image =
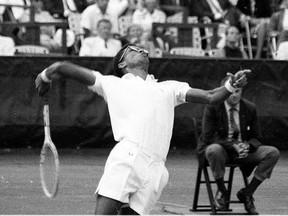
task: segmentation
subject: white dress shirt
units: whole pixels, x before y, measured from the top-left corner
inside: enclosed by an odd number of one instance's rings
[[[138,9],[133,13],[132,20],[133,23],[141,25],[145,32],[146,31],[151,31],[152,29],[152,24],[155,22],[161,23],[165,23],[166,21],[166,14],[162,11],[156,8],[152,14],[145,8],[142,9]]]
[[[283,28],[284,30],[288,30],[288,9],[286,8],[284,12],[283,21]]]
[[[93,37],[89,37],[84,39],[81,46],[79,54],[79,56],[99,56],[110,57],[114,57],[121,48],[121,42],[118,40],[111,38],[106,41],[102,38],[99,36],[95,36]]]
[[[85,28],[90,30],[93,35],[97,35],[97,23],[102,19],[107,19],[111,21],[112,27],[111,32],[114,33],[119,33],[118,20],[119,17],[128,6],[128,0],[110,0],[107,7],[105,14],[103,14],[96,3],[89,6],[82,12],[81,17],[81,22],[80,24],[82,28]]]
[[[10,56],[14,55],[15,49],[15,44],[13,39],[9,37],[3,36],[0,35],[0,56]]]
[[[153,76],[147,76],[146,81],[129,73],[120,78],[115,76],[104,76],[99,73],[94,71],[96,81],[94,85],[88,88],[104,98],[108,105],[114,139],[119,142],[127,140],[137,144],[141,148],[158,155],[165,160],[169,150],[170,141],[172,133],[174,118],[174,107],[185,102],[186,94],[190,88],[188,84],[183,82],[173,81],[156,82]]]

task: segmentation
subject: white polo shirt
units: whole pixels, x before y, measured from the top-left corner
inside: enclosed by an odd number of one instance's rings
[[[99,72],[94,72],[96,79],[96,83],[88,88],[104,98],[108,105],[112,128],[115,140],[119,142],[123,140],[127,140],[137,144],[142,148],[153,154],[159,155],[165,161],[168,153],[171,139],[174,119],[174,107],[185,102],[186,94],[190,88],[188,84],[183,82],[173,81],[156,82],[153,76],[147,76],[146,80],[144,80],[131,74],[126,74],[121,78],[114,76],[102,76]]]
[[[85,38],[82,42],[82,45],[80,49],[79,56],[99,56],[110,57],[115,56],[122,46],[120,41],[112,38],[109,38],[105,43],[105,40],[99,36],[92,36],[94,37],[89,37]]]
[[[145,8],[143,9],[138,9],[133,13],[132,20],[133,23],[141,25],[144,31],[149,31],[149,33],[152,29],[152,24],[157,22],[160,23],[165,23],[167,18],[165,13],[161,10],[157,9],[154,10],[152,14]]]
[[[93,35],[97,35],[97,23],[102,19],[107,19],[111,21],[112,27],[111,32],[113,33],[117,33],[119,32],[118,21],[119,16],[121,15],[128,6],[128,1],[126,0],[119,1],[114,0],[112,1],[110,0],[107,7],[105,14],[103,14],[96,3],[89,6],[82,12],[81,16],[81,20],[80,24],[82,28],[85,28],[90,30]]]

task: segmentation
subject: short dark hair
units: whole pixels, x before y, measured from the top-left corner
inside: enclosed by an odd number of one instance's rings
[[[100,19],[97,23],[97,26],[95,27],[99,28],[99,25],[102,23],[110,24],[111,28],[112,26],[112,24],[110,20],[108,19],[102,18],[104,19]]]
[[[232,26],[228,26],[226,29],[225,33],[226,37],[228,35],[228,31],[232,28],[233,28],[237,29],[239,34],[240,34],[240,31],[238,27],[233,25],[230,25]]]
[[[122,77],[124,74],[121,67],[120,69],[118,66],[118,64],[121,62],[119,62],[121,57],[128,46],[136,46],[133,44],[128,44],[130,43],[126,44],[118,51],[118,53],[114,56],[113,61],[113,69],[117,76]]]

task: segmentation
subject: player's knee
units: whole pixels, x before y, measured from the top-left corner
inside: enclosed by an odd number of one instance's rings
[[[132,209],[127,205],[124,205],[124,207],[123,205],[118,213],[118,215],[140,215]]]
[[[123,204],[120,202],[116,200],[114,200],[110,198],[97,194],[96,196],[96,200],[95,215],[116,215],[119,213],[120,209]]]

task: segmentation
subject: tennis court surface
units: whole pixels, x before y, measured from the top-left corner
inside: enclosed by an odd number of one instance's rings
[[[60,168],[60,186],[59,191],[56,197],[51,199],[45,197],[41,187],[39,168],[39,161],[40,149],[15,149],[9,150],[0,148],[0,215],[14,214],[61,215],[84,215],[93,214],[95,205],[95,199],[93,194],[103,171],[104,165],[110,149],[101,149],[59,150]],[[174,150],[169,152],[167,163],[167,167],[170,174],[170,180],[152,214],[163,215],[182,214],[199,215],[205,214],[209,216],[210,212],[193,212],[189,211],[192,206],[195,184],[197,167],[198,166],[194,150]],[[265,215],[272,215],[270,214],[283,215],[288,214],[288,152],[281,152],[281,158],[275,168],[271,179],[265,181],[254,195],[256,207],[260,214]],[[237,169],[234,176],[234,183],[232,193],[232,198],[235,199],[235,195],[238,190],[242,188],[243,182],[240,171]],[[200,191],[200,203],[208,202],[206,188],[202,185]],[[242,204],[231,204],[234,213],[243,213],[245,212]]]

